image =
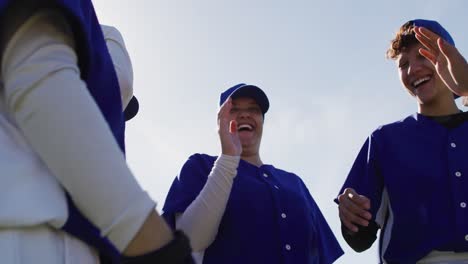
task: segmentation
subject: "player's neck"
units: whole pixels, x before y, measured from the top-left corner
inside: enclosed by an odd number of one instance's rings
[[[258,153],[251,153],[253,154],[246,153],[242,153],[241,158],[241,159],[258,167],[262,166],[263,164],[260,157]]]
[[[425,104],[419,104],[418,107],[418,112],[423,115],[428,116],[444,116],[459,113],[460,111],[457,106],[454,100],[452,99],[450,100],[437,100],[433,102]]]

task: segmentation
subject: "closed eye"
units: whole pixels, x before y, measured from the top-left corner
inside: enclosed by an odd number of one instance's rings
[[[258,107],[250,107],[246,110],[250,113],[253,114],[259,114],[261,113],[261,109]]]
[[[234,114],[238,113],[240,109],[236,107],[232,107],[230,110],[230,114]]]
[[[404,62],[400,62],[398,65],[399,68],[402,69],[407,67],[408,66],[408,62],[406,61],[402,61]]]
[[[237,114],[244,111],[250,114],[255,115],[261,114],[262,112],[260,108],[255,106],[251,106],[253,107],[244,108],[232,107],[230,111],[230,114]]]

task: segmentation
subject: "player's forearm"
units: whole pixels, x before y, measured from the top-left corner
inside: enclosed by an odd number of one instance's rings
[[[73,39],[71,33],[66,32],[67,24],[58,12],[41,11],[42,15],[31,18],[17,31],[9,43],[2,60],[2,76],[4,84],[4,93],[7,106],[17,124],[35,151],[68,192],[82,213],[92,222],[121,250],[126,248],[156,205],[138,184],[127,166],[123,155],[101,113],[87,89],[86,85],[80,78],[80,72],[77,66],[77,58],[73,48]]]
[[[176,226],[185,232],[190,239],[193,251],[202,251],[210,245],[216,236],[220,222],[225,210],[232,186],[234,178],[237,173],[237,169],[240,159],[238,156],[233,156],[221,155],[217,160],[212,170],[204,187],[197,197],[177,220]]]
[[[358,225],[359,229],[358,232],[353,232],[348,229],[342,222],[341,229],[343,237],[350,247],[354,249],[357,252],[361,252],[366,250],[371,247],[374,242],[376,238],[378,227],[375,221],[370,221],[368,227]]]
[[[160,248],[170,242],[173,238],[172,232],[170,228],[166,223],[161,216],[160,216],[154,211],[152,211],[145,221],[136,235],[123,252],[124,255],[129,256],[136,256],[144,254],[155,250]]]

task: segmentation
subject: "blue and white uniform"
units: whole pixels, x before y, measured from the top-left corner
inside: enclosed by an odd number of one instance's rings
[[[220,223],[217,235],[212,243],[204,251],[203,263],[207,264],[216,263],[270,263],[333,263],[343,252],[315,202],[301,179],[295,174],[278,169],[271,165],[255,166],[245,161],[240,160],[226,207]],[[167,197],[163,210],[163,217],[175,228],[177,215],[184,212],[197,197],[207,182],[208,177],[214,166],[217,157],[201,154],[193,154],[183,166],[180,173],[173,183]]]
[[[155,203],[140,187],[126,165],[124,155],[124,121],[120,87],[128,78],[119,79],[90,0],[42,1],[54,8],[37,11],[21,22],[6,46],[2,59],[0,99],[0,162],[3,183],[0,187],[0,254],[4,263],[96,263],[98,259],[95,250],[102,245],[116,257],[130,242],[150,212],[154,210]],[[27,10],[28,6],[21,6],[14,10],[5,8],[15,1],[0,1],[0,16],[4,17],[6,12]],[[111,28],[105,28],[109,39],[120,42]],[[126,54],[120,54],[115,58],[123,58]]]
[[[414,114],[400,121],[382,126],[373,132],[362,147],[340,193],[346,188],[354,188],[356,192],[369,198],[371,202],[370,214],[381,229],[379,246],[381,263],[415,263],[433,251],[453,252],[468,252],[468,177],[468,121],[450,129],[430,118],[419,114]]]

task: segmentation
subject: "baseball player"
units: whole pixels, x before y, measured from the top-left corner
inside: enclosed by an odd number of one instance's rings
[[[103,33],[95,15],[92,4],[89,0],[17,0],[13,1],[1,0],[0,5],[0,42],[1,54],[0,119],[0,162],[2,181],[0,188],[0,253],[3,263],[99,263],[96,245],[102,245],[102,237],[119,253],[119,262],[130,263],[191,263],[189,241],[180,231],[173,233],[154,209],[156,204],[140,187],[126,165],[124,157],[124,119],[122,103],[128,104],[126,115],[129,119],[137,110],[137,101],[131,97],[131,92],[124,94],[126,80],[130,84],[130,75],[119,74],[119,58],[125,58],[126,54],[114,53],[112,60],[109,54],[113,46],[124,42],[111,43],[115,36],[109,38],[106,46]]]
[[[414,97],[418,107],[418,112],[396,122],[381,126],[371,134],[360,151],[337,199],[344,238],[352,248],[359,252],[368,249],[375,241],[377,230],[381,229],[379,243],[380,263],[466,263],[468,259],[468,180],[468,163],[466,159],[468,152],[468,113],[460,111],[455,102],[454,96],[468,96],[468,67],[465,59],[457,50],[450,34],[436,21],[417,19],[406,22],[392,41],[386,56],[395,60],[401,81],[406,90]]]
[[[343,252],[314,200],[300,178],[294,174],[264,163],[259,156],[265,114],[269,108],[269,101],[265,93],[255,85],[240,84],[226,90],[220,97],[220,109],[218,113],[218,126],[221,145],[221,155],[217,157],[204,154],[194,154],[189,158],[172,184],[163,208],[163,215],[173,227],[183,230],[189,237],[198,262],[206,264],[217,263],[229,264],[240,263],[246,264],[263,263],[332,263],[341,256]]]

